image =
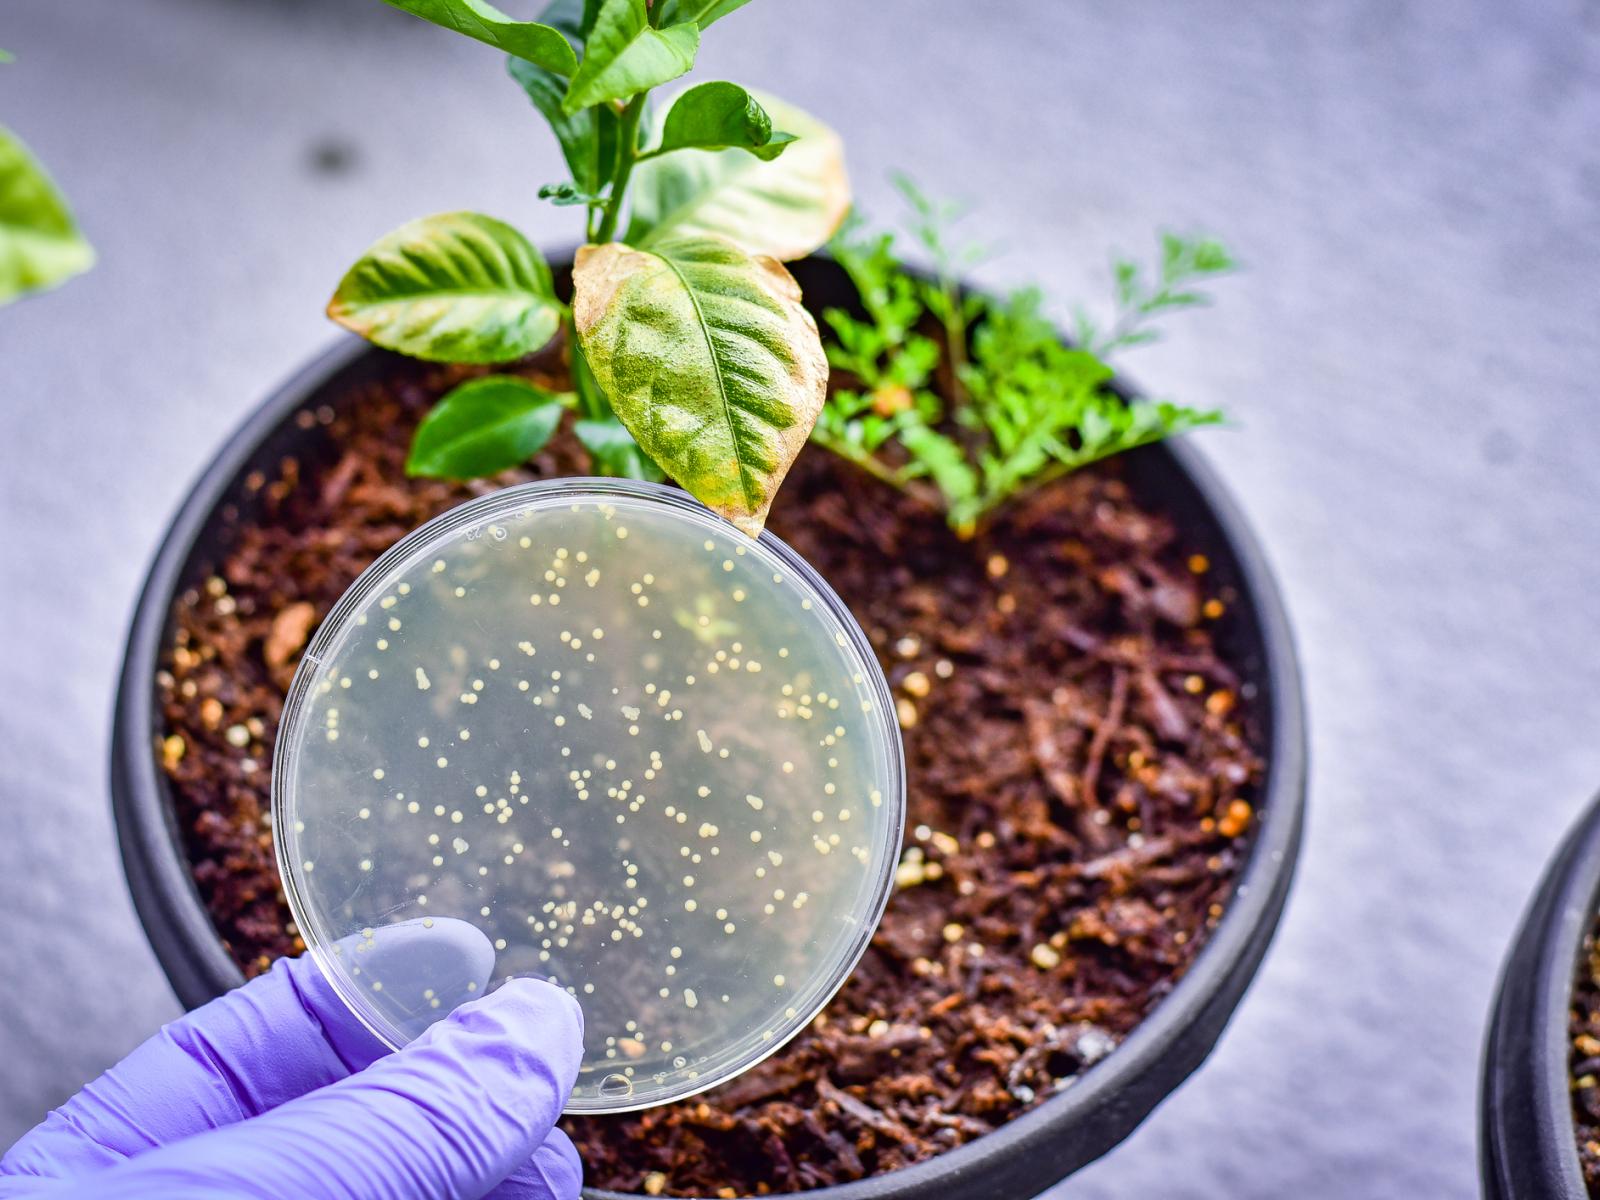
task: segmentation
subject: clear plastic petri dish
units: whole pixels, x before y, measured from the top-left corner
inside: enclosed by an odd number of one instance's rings
[[[567,479],[519,486],[472,501],[424,525],[378,559],[335,606],[308,648],[286,701],[273,774],[273,829],[286,895],[298,930],[339,996],[381,1040],[398,1048],[462,1003],[520,976],[547,979],[575,994],[585,1010],[585,1056],[569,1112],[622,1111],[670,1102],[724,1082],[772,1053],[816,1016],[864,952],[891,890],[904,820],[904,763],[890,692],[863,633],[837,596],[794,552],[769,533],[753,541],[675,489],[627,480]]]

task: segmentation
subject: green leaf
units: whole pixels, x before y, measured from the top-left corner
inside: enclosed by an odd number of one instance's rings
[[[457,385],[430,411],[418,427],[406,464],[407,475],[454,479],[470,479],[492,475],[526,461],[547,443],[561,421],[563,406],[559,397],[519,377],[487,376]]]
[[[814,440],[886,482],[903,488],[930,480],[952,527],[964,537],[1000,505],[1089,463],[1221,420],[1221,414],[1162,402],[1130,401],[1114,390],[1102,350],[1152,340],[1156,331],[1141,324],[1150,317],[1208,301],[1191,281],[1232,269],[1232,258],[1217,241],[1163,237],[1155,285],[1135,261],[1113,262],[1117,316],[1104,334],[1082,308],[1075,310],[1076,347],[1063,342],[1038,290],[1026,288],[1002,299],[962,291],[958,281],[973,254],[952,243],[948,230],[960,210],[927,197],[903,177],[895,181],[912,209],[909,230],[937,266],[935,282],[909,274],[895,252],[891,233],[868,234],[857,219],[846,223],[829,248],[855,285],[866,319],[837,308],[823,314],[834,333],[826,353],[846,385],[833,390],[815,428]],[[920,332],[931,316],[940,319],[945,337],[937,342]],[[892,435],[907,461],[873,453]]]
[[[348,270],[328,306],[328,316],[379,346],[427,360],[466,363],[494,363],[517,359],[542,347],[554,335],[564,310],[555,296],[549,268],[536,248],[511,226],[478,213],[458,212],[417,219],[381,238]]]
[[[1080,344],[1101,356],[1158,340],[1159,332],[1150,325],[1155,319],[1176,311],[1210,304],[1210,295],[1192,286],[1195,281],[1210,279],[1236,269],[1236,263],[1222,243],[1206,237],[1189,238],[1167,233],[1161,236],[1161,258],[1156,270],[1157,282],[1147,283],[1139,264],[1125,258],[1113,261],[1116,317],[1104,332],[1081,311],[1076,318],[1076,331]]]
[[[595,377],[619,417],[645,452],[697,499],[750,534],[758,534],[777,488],[809,434],[825,399],[827,367],[816,325],[801,303],[799,286],[779,263],[714,237],[664,241],[647,251],[615,243],[581,248],[574,272],[574,318],[578,336]]]
[[[591,194],[599,192],[608,179],[610,166],[615,157],[618,121],[616,113],[608,106],[598,106],[569,113],[563,106],[567,85],[558,75],[515,57],[507,57],[508,72],[551,126],[578,188]]]
[[[699,84],[681,93],[668,111],[663,124],[660,143],[651,153],[656,154],[685,149],[720,150],[730,148],[744,149],[763,161],[776,158],[788,144],[796,140],[794,135],[773,131],[770,116],[746,89],[730,82],[717,81]]]
[[[0,48],[0,64],[15,62],[15,55],[7,50]]]
[[[1191,260],[1196,273],[1207,274],[1228,272],[1236,268],[1236,264],[1230,253],[1220,242],[1210,239],[1202,239],[1193,244]]]
[[[658,467],[646,456],[627,429],[615,417],[603,420],[589,419],[576,422],[574,428],[579,441],[593,455],[595,468],[604,474],[659,482],[664,476]]]
[[[1225,419],[1221,411],[1193,409],[1164,401],[1124,402],[1103,392],[1101,403],[1085,412],[1079,426],[1079,444],[1056,454],[1061,461],[1074,468],[1204,427],[1222,424]]]
[[[774,161],[763,162],[740,150],[660,157],[641,162],[633,172],[633,216],[626,241],[643,248],[682,237],[723,236],[750,252],[787,260],[803,257],[829,241],[849,209],[850,195],[841,142],[836,133],[800,110],[758,93],[758,100],[773,122],[799,139]]]
[[[560,75],[571,75],[577,66],[577,57],[566,37],[552,25],[515,20],[485,0],[384,0],[391,6],[494,47]]]
[[[673,79],[692,69],[698,48],[699,30],[692,22],[683,22],[660,29],[650,26],[645,0],[604,0],[587,41],[583,61],[573,76],[563,105],[568,114],[588,106],[627,99]]]
[[[694,21],[702,31],[718,20],[747,4],[750,0],[665,0],[666,5],[661,23],[668,24],[680,21]]]
[[[919,422],[907,422],[897,431],[899,440],[914,461],[933,481],[943,495],[947,505],[952,511],[975,500],[979,490],[979,476],[968,462],[962,449],[954,440]]]
[[[24,294],[52,287],[88,269],[95,261],[94,251],[80,233],[65,200],[46,171],[20,139],[0,125],[0,304]]]

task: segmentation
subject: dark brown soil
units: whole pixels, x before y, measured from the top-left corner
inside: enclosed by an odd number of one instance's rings
[[[868,632],[898,698],[909,769],[908,835],[896,892],[869,951],[838,997],[801,1036],[761,1066],[704,1097],[624,1117],[569,1120],[592,1185],[657,1194],[737,1195],[798,1190],[893,1170],[980,1136],[1050,1096],[1111,1050],[1171,990],[1224,910],[1247,842],[1261,769],[1247,700],[1211,638],[1231,599],[1208,588],[1208,564],[1176,543],[1171,521],[1136,504],[1111,463],[1056,484],[972,541],[958,541],[935,514],[815,448],[805,452],[772,513],[771,526],[831,581]],[[171,778],[198,885],[231,952],[248,976],[300,948],[278,887],[268,823],[270,758],[283,696],[308,633],[370,560],[425,519],[489,487],[406,480],[402,466],[415,421],[458,371],[397,364],[394,378],[302,418],[312,449],[259,479],[216,574],[182,597],[160,690],[166,733],[156,748]],[[492,484],[586,470],[585,453],[562,433],[526,472],[509,473]]]
[[[1580,966],[1574,981],[1569,1020],[1571,1047],[1570,1065],[1573,1115],[1581,1169],[1590,1195],[1600,1200],[1600,939],[1600,920],[1585,938]]]

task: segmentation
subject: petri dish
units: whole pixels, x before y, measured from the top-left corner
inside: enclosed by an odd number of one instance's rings
[[[813,1019],[864,952],[891,890],[904,821],[904,763],[891,696],[865,636],[840,600],[798,556],[770,533],[754,541],[673,488],[612,479],[566,479],[519,486],[476,499],[424,525],[378,559],[335,606],[308,648],[286,701],[273,774],[273,832],[286,895],[300,935],[343,1001],[384,1043],[401,1047],[460,1004],[520,976],[546,979],[574,993],[585,1010],[585,1056],[569,1112],[616,1112],[670,1102],[722,1083],[770,1054]]]

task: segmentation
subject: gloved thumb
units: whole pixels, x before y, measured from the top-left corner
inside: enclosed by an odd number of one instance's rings
[[[158,1149],[82,1181],[96,1197],[296,1196],[332,1200],[408,1200],[429,1197],[445,1200],[482,1196],[530,1159],[548,1138],[574,1084],[582,1055],[582,1016],[577,1003],[562,989],[533,980],[514,980],[481,999],[462,1005],[403,1049],[356,1074],[257,1117]]]

